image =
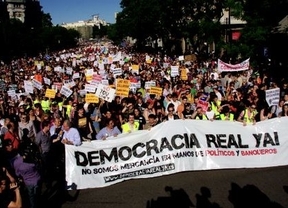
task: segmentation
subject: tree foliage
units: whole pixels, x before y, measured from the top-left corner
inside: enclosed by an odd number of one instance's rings
[[[27,56],[34,56],[44,52],[48,50],[52,51],[67,48],[75,47],[77,44],[77,39],[81,36],[76,30],[68,29],[58,26],[53,26],[51,17],[49,13],[42,12],[42,16],[41,20],[42,22],[41,27],[37,28],[38,27],[29,27],[24,23],[18,20],[14,19],[7,21],[0,21],[0,59],[9,60],[16,57]]]
[[[177,54],[177,50],[172,51],[174,47],[181,44],[181,39],[189,43],[193,50],[199,53],[206,52],[204,46],[214,42],[216,46],[216,52],[219,56],[223,49],[228,58],[247,57],[260,61],[263,57],[263,47],[273,48],[275,40],[275,36],[272,32],[277,25],[279,21],[287,15],[288,1],[284,0],[277,1],[269,0],[208,0],[204,1],[200,0],[168,0],[164,1],[158,0],[122,0],[120,3],[122,10],[117,16],[116,24],[111,26],[108,30],[112,40],[117,39],[118,41],[128,36],[137,40],[137,48],[140,49],[147,45],[147,40],[152,39],[153,42],[159,38],[163,39],[164,45],[164,50]],[[241,35],[239,40],[233,41],[231,38],[232,25],[221,25],[220,20],[223,15],[223,9],[229,10],[231,16],[246,22],[241,29]],[[225,42],[225,30],[228,30],[229,41]]]
[[[221,35],[221,28],[219,23],[222,13],[222,5],[220,0],[209,0],[204,2],[200,0],[168,0],[164,1],[158,0],[138,0],[134,1],[122,0],[121,3],[122,10],[117,17],[116,25],[123,37],[128,36],[137,39],[137,46],[140,48],[147,44],[147,40],[148,38],[155,42],[157,39],[161,38],[167,51],[171,51],[173,47],[177,47],[183,39],[188,40],[194,48],[194,50],[198,50],[203,43],[211,42],[219,40]],[[175,53],[180,53],[180,51],[175,50]]]

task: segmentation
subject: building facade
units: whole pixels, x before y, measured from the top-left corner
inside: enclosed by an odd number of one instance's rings
[[[82,39],[89,40],[87,39],[93,38],[93,27],[97,26],[100,30],[101,24],[102,26],[106,26],[109,24],[105,21],[100,19],[99,16],[100,15],[92,15],[92,19],[90,19],[86,21],[80,21],[72,23],[65,23],[61,24],[61,26],[66,28],[67,29],[73,29],[77,30],[80,34]]]
[[[0,3],[0,8],[3,13],[8,13],[9,20],[10,19],[16,19],[24,23],[29,27],[33,28],[42,26],[41,25],[42,20],[41,18],[42,12],[42,8],[40,4],[39,0],[1,0]]]

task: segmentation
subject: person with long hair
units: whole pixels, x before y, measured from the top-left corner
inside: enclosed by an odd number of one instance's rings
[[[283,117],[288,116],[288,102],[286,105],[285,103],[282,107],[282,111],[278,114],[279,117]]]
[[[134,120],[139,123],[139,128],[137,129],[142,130],[143,130],[143,126],[146,124],[146,120],[139,109],[137,108],[135,108],[134,111]]]
[[[83,105],[81,104],[80,103],[77,107],[77,111],[76,111],[72,122],[75,128],[77,128],[80,134],[82,141],[93,140],[94,140],[96,133],[96,132],[92,123],[91,117],[87,115]]]

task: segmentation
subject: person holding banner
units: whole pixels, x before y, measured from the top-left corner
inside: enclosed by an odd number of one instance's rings
[[[135,108],[134,111],[134,117],[135,121],[139,122],[139,130],[143,130],[143,127],[146,123],[146,121],[140,110],[141,109]]]
[[[201,120],[209,120],[209,119],[202,107],[197,107],[193,114],[192,115],[192,119]]]
[[[114,123],[113,118],[112,120],[111,118],[106,120],[106,127],[102,128],[96,136],[96,139],[99,140],[106,140],[107,138],[112,136],[115,137],[120,134],[121,134],[121,132],[118,128],[118,127],[114,125]]]
[[[269,120],[267,119],[275,118],[276,116],[272,111],[272,107],[274,106],[270,106],[270,108],[268,105],[266,106],[260,110],[260,121]]]
[[[134,114],[132,113],[130,113],[128,117],[128,122],[126,122],[126,123],[122,125],[122,133],[132,133],[130,132],[138,131],[139,129],[139,122],[135,121]]]
[[[163,121],[175,120],[180,119],[178,115],[175,113],[174,113],[175,111],[174,106],[171,102],[171,104],[169,104],[167,110],[168,110],[168,114],[163,118]]]
[[[242,122],[245,127],[247,124],[251,124],[255,125],[256,124],[256,120],[255,117],[257,113],[258,113],[256,109],[256,105],[248,101],[247,102],[246,106],[247,106],[240,114],[237,120],[237,121]]]

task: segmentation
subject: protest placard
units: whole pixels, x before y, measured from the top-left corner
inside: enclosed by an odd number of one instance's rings
[[[51,98],[51,99],[55,98],[56,94],[56,91],[52,89],[46,89],[45,96],[46,97]]]

